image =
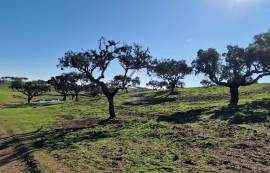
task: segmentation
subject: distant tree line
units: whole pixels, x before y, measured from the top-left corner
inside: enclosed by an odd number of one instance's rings
[[[1,77],[1,80],[11,81],[20,80],[25,81],[29,79],[25,77],[16,77],[8,76],[4,76],[6,77]]]
[[[25,77],[17,77],[7,76],[3,76],[5,77],[1,77],[0,80],[1,83],[15,81],[19,80],[23,81],[27,81],[29,79]]]

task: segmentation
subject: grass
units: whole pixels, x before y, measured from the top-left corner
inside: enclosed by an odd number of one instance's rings
[[[42,171],[49,172],[49,167],[61,168],[58,172],[115,172],[209,172],[213,171],[220,172],[270,172],[270,153],[269,149],[270,129],[269,123],[270,119],[270,84],[258,84],[241,88],[241,97],[239,110],[230,110],[226,108],[229,97],[228,89],[222,87],[178,89],[178,95],[169,95],[164,91],[155,91],[131,92],[127,94],[121,93],[116,97],[116,105],[117,119],[107,123],[97,123],[101,120],[107,118],[107,103],[104,97],[100,96],[92,98],[82,97],[79,103],[69,100],[63,104],[54,104],[41,106],[33,105],[24,105],[19,93],[10,91],[6,86],[0,86],[0,104],[5,104],[5,107],[0,108],[0,127],[11,135],[15,135],[24,145],[25,153],[32,153]],[[14,139],[10,138],[0,142],[0,146],[16,145]],[[140,98],[140,101],[132,101],[132,98]],[[48,160],[47,164],[44,160]]]
[[[24,98],[22,94],[18,93],[14,94],[16,93],[10,92],[12,91],[8,88],[8,84],[2,84],[4,83],[0,84],[0,104],[8,104],[20,102],[21,104],[21,102]]]

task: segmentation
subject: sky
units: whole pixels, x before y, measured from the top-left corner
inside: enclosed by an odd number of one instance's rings
[[[97,41],[102,36],[108,39],[112,39],[130,43],[137,43],[148,48],[152,56],[158,58],[167,58],[184,59],[190,64],[196,57],[196,52],[200,49],[215,48],[222,53],[228,44],[239,45],[244,47],[251,43],[254,35],[270,30],[270,0],[37,0],[0,0],[0,76],[19,76],[27,77],[34,80],[39,79],[47,80],[52,76],[60,74],[64,72],[57,68],[58,59],[62,57],[66,51],[72,50],[77,51],[97,48]],[[204,77],[191,75],[186,77],[185,82],[188,87],[199,86],[199,82]],[[113,63],[108,72],[108,80],[111,75],[119,72],[119,67]],[[141,72],[139,74],[143,85],[151,78]],[[259,82],[268,82],[270,78],[264,78]]]

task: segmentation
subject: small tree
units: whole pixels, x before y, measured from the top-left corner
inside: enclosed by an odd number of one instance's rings
[[[132,46],[128,45],[120,45],[116,42],[112,40],[106,40],[102,37],[99,41],[99,46],[98,50],[93,50],[81,52],[67,52],[63,58],[60,58],[59,66],[63,69],[64,68],[74,68],[82,73],[92,82],[96,84],[101,87],[103,93],[106,97],[109,103],[109,114],[111,119],[116,117],[114,107],[114,98],[117,93],[120,89],[125,89],[125,87],[129,85],[130,81],[128,75],[130,71],[139,70],[148,67],[149,62],[151,57],[147,48],[145,51],[141,46],[135,45]],[[113,61],[117,62],[118,61],[123,70],[123,75],[117,79],[118,84],[111,87],[111,85],[102,80],[105,78],[105,73],[110,65]]]
[[[252,51],[250,47],[246,49],[235,46],[227,46],[228,51],[221,56],[215,49],[199,50],[197,54],[197,59],[192,62],[193,66],[195,69],[196,74],[200,73],[204,73],[213,83],[230,88],[231,97],[229,106],[234,108],[237,107],[238,102],[239,98],[239,92],[238,90],[240,86],[246,86],[257,82],[261,78],[270,74],[268,70],[263,67],[267,67],[267,63],[258,60],[257,54]]]
[[[203,79],[200,83],[202,86],[207,88],[215,85],[214,83],[209,80],[204,79],[204,81]]]
[[[50,88],[46,83],[47,82],[41,81],[36,81],[24,82],[20,80],[16,80],[18,81],[12,81],[10,85],[10,88],[14,89],[12,90],[17,90],[17,91],[22,93],[27,96],[27,103],[30,103],[33,97],[38,96],[47,92],[51,89]]]
[[[79,93],[85,90],[85,78],[83,74],[75,73],[76,72],[72,72],[70,73],[66,73],[59,76],[52,77],[48,82],[50,84],[53,86],[54,86],[56,92],[61,93],[59,94],[63,95],[63,101],[65,101],[68,95],[72,95],[72,98],[75,97],[75,101],[79,101]]]
[[[79,73],[72,72],[72,73],[67,74],[68,76],[69,85],[70,95],[71,93],[72,97],[75,97],[75,101],[79,101],[79,96],[80,92],[84,91],[86,88],[86,86],[83,74],[79,74]]]
[[[176,88],[184,88],[186,84],[184,84],[186,83],[182,81],[178,81],[176,85]]]
[[[125,80],[123,75],[118,75],[116,76],[115,76],[113,80],[107,84],[111,87],[109,88],[121,88],[119,89],[126,91],[124,92],[128,93],[128,88],[133,87],[137,87],[135,86],[140,85],[140,82],[139,77],[132,78],[127,76]],[[126,81],[126,83],[122,82],[125,81]]]
[[[52,77],[49,81],[48,79],[48,83],[52,85],[54,88],[56,92],[60,93],[63,97],[63,101],[66,101],[67,96],[71,93],[71,83],[74,82],[70,80],[70,76],[67,74],[63,74],[58,76]]]
[[[156,90],[158,89],[162,89],[163,87],[167,87],[168,85],[169,84],[165,81],[150,80],[146,85],[149,87],[151,87]]]
[[[87,95],[92,96],[96,96],[100,94],[102,94],[102,90],[100,86],[94,83],[92,83],[90,82],[89,84],[85,85],[85,91]]]
[[[159,60],[155,59],[157,60],[152,61],[152,65],[150,66],[148,70],[149,70],[150,74],[154,74],[156,76],[160,78],[164,81],[168,83],[168,88],[170,88],[170,92],[172,95],[175,91],[175,88],[183,87],[182,82],[179,81],[182,79],[184,79],[184,77],[192,72],[192,67],[189,67],[184,60],[179,60],[179,61],[172,59],[167,59]]]
[[[139,77],[134,77],[136,78],[130,78],[128,83],[129,83],[125,90],[126,90],[126,94],[128,92],[128,88],[134,88],[140,85],[141,83]]]

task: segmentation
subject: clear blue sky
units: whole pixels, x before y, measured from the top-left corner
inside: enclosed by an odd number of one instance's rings
[[[109,39],[114,39],[131,43],[135,42],[150,48],[151,54],[156,57],[161,58],[168,58],[185,59],[190,63],[196,56],[197,49],[213,47],[223,51],[227,44],[238,44],[241,46],[245,46],[252,41],[252,37],[256,34],[267,31],[270,27],[270,0],[0,0],[0,76],[5,76],[7,75],[28,77],[32,79],[47,79],[54,75],[62,73],[62,70],[56,68],[59,58],[68,50],[79,50],[92,48],[96,48],[98,39],[103,36]],[[195,86],[199,85],[200,77],[189,76],[185,81],[188,86]],[[119,71],[117,66],[113,66],[111,72]],[[145,82],[148,78],[142,74],[142,78]],[[268,79],[263,79],[262,82],[268,81]]]

